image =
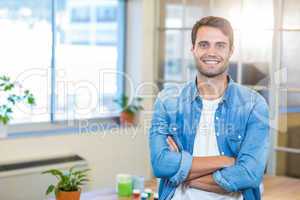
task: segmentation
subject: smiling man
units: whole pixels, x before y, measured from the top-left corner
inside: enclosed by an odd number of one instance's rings
[[[152,167],[155,176],[161,178],[159,192],[161,200],[243,200],[259,200],[261,194],[259,188],[262,181],[267,158],[269,140],[268,107],[263,97],[256,92],[234,82],[228,75],[227,70],[230,58],[233,52],[233,31],[229,22],[223,18],[210,16],[202,19],[194,25],[191,36],[192,46],[191,51],[194,57],[198,72],[195,79],[179,88],[170,88],[162,90],[155,101],[154,112],[149,137]]]

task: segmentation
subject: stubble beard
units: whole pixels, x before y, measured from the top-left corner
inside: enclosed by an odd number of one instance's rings
[[[210,72],[206,70],[202,66],[197,60],[196,64],[197,63],[196,69],[197,68],[198,73],[203,76],[209,78],[214,78],[222,75],[227,71],[229,63],[229,60],[227,60],[222,67],[221,67],[216,71]]]

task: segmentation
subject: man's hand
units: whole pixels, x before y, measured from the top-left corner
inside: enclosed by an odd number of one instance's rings
[[[178,152],[179,152],[178,146],[177,145],[173,139],[169,136],[167,138],[167,142],[171,151]]]
[[[222,157],[224,160],[224,164],[225,162],[224,167],[229,167],[234,165],[236,160],[234,157],[230,157],[224,156]]]

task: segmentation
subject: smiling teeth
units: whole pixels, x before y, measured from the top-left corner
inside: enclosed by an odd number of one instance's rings
[[[204,63],[209,64],[218,64],[220,62],[216,61],[204,61]]]

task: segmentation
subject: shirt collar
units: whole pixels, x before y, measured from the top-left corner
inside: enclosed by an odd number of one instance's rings
[[[234,81],[228,74],[227,76],[227,80],[228,82],[227,87],[224,94],[222,99],[221,102],[223,102],[227,103],[229,99],[231,90],[232,90],[232,87],[234,83]],[[192,84],[191,91],[192,98],[191,99],[191,103],[195,100],[196,100],[197,97],[201,98],[200,95],[200,93],[197,86],[197,77],[196,77]]]

